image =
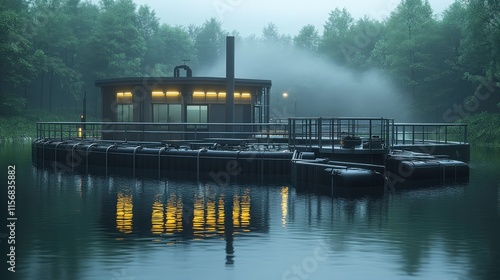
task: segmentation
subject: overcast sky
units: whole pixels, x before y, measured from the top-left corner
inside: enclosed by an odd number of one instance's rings
[[[154,9],[161,22],[171,25],[180,25],[187,26],[191,24],[200,25],[208,19],[214,17],[221,21],[224,30],[231,31],[237,29],[243,37],[252,34],[260,35],[263,29],[269,22],[273,22],[278,28],[280,33],[285,33],[293,36],[297,34],[301,27],[307,24],[314,24],[321,32],[323,25],[328,18],[328,13],[336,8],[346,8],[354,18],[359,18],[365,15],[378,19],[385,19],[395,8],[401,0],[303,0],[299,1],[291,0],[286,1],[270,0],[191,0],[171,1],[149,0],[133,0],[138,5],[146,4]],[[435,14],[440,14],[455,0],[428,0]]]

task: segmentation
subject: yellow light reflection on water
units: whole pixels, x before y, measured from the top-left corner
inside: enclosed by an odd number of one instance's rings
[[[217,229],[220,234],[224,234],[225,230],[225,222],[224,203],[224,195],[221,195],[218,202],[218,211],[216,223],[217,225]]]
[[[205,214],[204,207],[204,197],[200,196],[196,197],[195,196],[193,215],[193,232],[195,236],[198,235],[203,235],[204,233],[204,221],[205,217],[204,212]]]
[[[132,194],[125,194],[122,192],[117,193],[116,216],[116,227],[119,231],[127,234],[132,233],[133,221],[133,209]]]
[[[152,223],[152,227],[151,230],[153,234],[163,234],[161,233],[172,234],[182,232],[183,228],[182,219],[183,219],[182,214],[183,205],[181,197],[177,197],[176,194],[171,194],[168,199],[165,205],[161,202],[162,195],[158,195],[153,203],[152,210],[152,215],[151,219]]]
[[[165,211],[165,232],[168,234],[172,234],[176,232],[181,232],[183,228],[182,225],[182,201],[181,197],[177,198],[176,194],[171,194],[167,202],[167,205]]]
[[[232,213],[233,219],[233,227],[236,228],[241,226],[240,215],[241,217],[241,212],[240,205],[239,196],[235,195],[233,199],[233,209]]]
[[[184,209],[182,197],[175,193],[170,194],[166,202],[163,201],[163,194],[157,196],[152,204],[151,221],[151,232],[154,234],[172,234],[182,232],[185,225],[191,225],[195,239],[201,239],[207,237],[225,234],[226,228],[226,211],[232,211],[232,217],[233,229],[237,232],[249,232],[251,219],[250,213],[251,203],[250,195],[248,189],[241,195],[236,195],[228,197],[233,203],[232,209],[226,209],[226,197],[224,194],[214,194],[210,195],[202,194],[194,194],[192,208]],[[118,204],[122,207],[124,198],[124,194],[120,194],[120,200]],[[124,214],[124,211],[117,211],[117,216]],[[189,219],[189,223],[183,224],[183,219]],[[192,212],[192,223],[190,217]],[[130,226],[129,230],[131,230],[131,219]],[[184,218],[183,215],[189,215]]]
[[[282,187],[280,192],[281,198],[281,204],[282,220],[281,218],[282,223],[282,227],[286,227],[287,219],[288,206],[289,188],[287,187]]]
[[[245,194],[241,197],[241,204],[240,202],[241,208],[241,216],[240,218],[241,222],[241,226],[245,232],[249,230],[251,217],[250,214],[250,195],[248,190],[245,190]]]
[[[163,233],[164,212],[164,210],[163,212],[164,206],[160,201],[156,200],[153,202],[152,211],[152,216],[151,220],[152,226],[151,230],[153,234],[159,234]]]
[[[240,196],[235,195],[233,199],[233,226],[235,230],[240,230],[244,232],[250,231],[249,227],[251,218],[250,213],[250,195],[247,189],[244,194]]]
[[[208,233],[217,233],[216,228],[216,214],[215,201],[208,199],[206,203],[206,208],[205,231]]]

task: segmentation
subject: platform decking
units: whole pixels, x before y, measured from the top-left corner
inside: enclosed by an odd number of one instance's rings
[[[443,152],[452,158],[459,152],[461,159],[468,159],[467,125],[463,124],[437,123],[395,123],[393,119],[379,118],[289,118],[285,122],[267,123],[130,123],[104,122],[43,122],[37,123],[37,139],[88,141],[137,142],[165,144],[166,143],[206,143],[206,145],[230,145],[235,146],[239,144],[257,143],[265,145],[272,145],[278,143],[287,144],[289,150],[308,151],[316,152],[319,156],[330,157],[336,155],[387,155],[391,149],[415,151]],[[346,136],[355,137],[361,141],[359,145],[349,148],[342,147],[342,141]]]
[[[466,126],[461,124],[395,124],[393,120],[380,118],[291,118],[285,123],[254,124],[164,123],[78,123],[37,123],[37,139],[33,143],[33,162],[42,168],[51,167],[57,171],[69,171],[102,173],[106,175],[118,173],[136,176],[154,176],[160,179],[186,173],[192,178],[194,173],[198,181],[204,178],[225,184],[234,178],[254,180],[286,180],[290,177],[298,189],[334,195],[341,187],[366,193],[368,189],[384,191],[384,181],[406,181],[406,179],[433,178],[443,182],[447,179],[468,178],[469,147]],[[408,169],[412,169],[413,177],[407,176]],[[406,154],[413,156],[405,158],[397,155]]]

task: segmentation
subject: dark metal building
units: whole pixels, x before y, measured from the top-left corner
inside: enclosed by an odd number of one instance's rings
[[[188,77],[180,77],[176,66],[176,77],[140,77],[97,80],[94,85],[101,88],[102,102],[102,121],[125,122],[184,123],[226,123],[226,78],[210,77],[192,77],[189,68],[185,68]],[[235,79],[234,84],[234,123],[269,123],[269,107],[271,80]]]

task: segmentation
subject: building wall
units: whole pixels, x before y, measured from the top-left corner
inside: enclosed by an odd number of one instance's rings
[[[102,120],[103,122],[112,121],[116,121],[116,113],[114,107],[116,103],[116,91],[112,88],[108,87],[104,87],[102,88],[101,89],[101,94],[102,106],[101,104]]]
[[[149,90],[139,86],[134,87],[130,86],[114,87],[110,87],[102,87],[101,91],[102,95],[102,121],[119,121],[117,106],[125,104],[132,104],[133,108],[133,122],[154,122],[153,113],[153,104],[181,104],[182,110],[182,122],[187,122],[186,108],[190,105],[199,105],[208,107],[208,114],[207,119],[209,123],[221,123],[225,122],[225,113],[226,107],[224,98],[218,94],[226,90],[212,86],[208,86],[209,90],[203,90],[203,86],[181,87],[177,87],[173,90],[169,88],[162,88],[155,90]],[[239,97],[235,97],[234,120],[236,122],[248,123],[253,122],[254,118],[253,105],[256,99],[254,95],[257,90],[252,90],[237,88],[234,91],[240,93]],[[179,99],[172,101],[155,99],[152,94],[154,92],[173,92],[175,91],[179,92]],[[130,102],[124,102],[119,98],[117,98],[117,93],[131,93],[132,95]],[[198,92],[199,96],[193,96],[193,92]],[[204,97],[200,96],[203,91]],[[246,95],[243,97],[242,92]]]

